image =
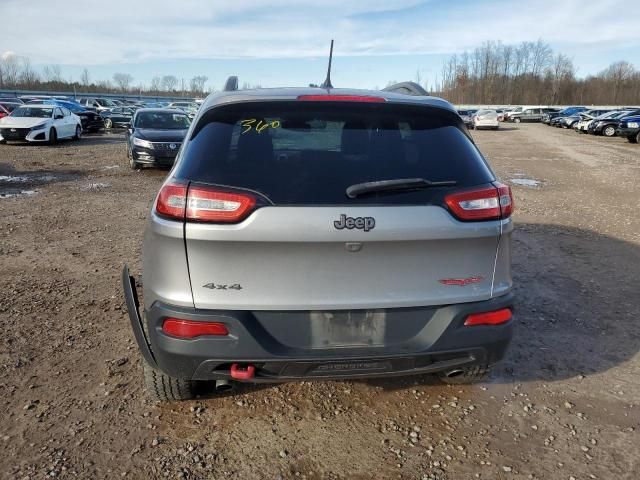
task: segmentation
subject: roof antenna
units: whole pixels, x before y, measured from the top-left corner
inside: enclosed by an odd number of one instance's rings
[[[328,65],[327,75],[326,78],[324,82],[321,86],[321,88],[325,88],[328,89],[333,88],[333,85],[332,85],[330,76],[331,72],[332,61],[333,47],[334,41],[332,38],[330,48],[329,64]]]

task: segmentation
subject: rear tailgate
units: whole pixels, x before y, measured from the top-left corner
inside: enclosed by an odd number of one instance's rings
[[[445,197],[454,192],[490,185],[496,179],[473,144],[455,112],[437,108],[381,104],[293,102],[260,102],[216,108],[202,117],[193,132],[173,178],[206,189],[230,191],[254,199],[257,207],[231,223],[186,222],[184,233],[195,308],[247,310],[306,310],[367,309],[437,305],[490,299],[496,255],[500,234],[500,220],[462,221],[454,218],[445,205]],[[457,185],[398,192],[384,192],[348,199],[345,189],[358,182],[421,177],[433,181],[455,181]]]

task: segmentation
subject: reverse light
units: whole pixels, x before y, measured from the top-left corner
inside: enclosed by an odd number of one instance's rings
[[[220,190],[213,187],[191,185],[187,190],[187,185],[171,182],[162,187],[156,201],[155,210],[159,215],[173,219],[199,222],[222,223],[236,223],[247,217],[253,210],[256,204],[256,198],[246,193],[234,193]]]
[[[386,99],[382,97],[371,96],[349,95],[332,95],[301,95],[297,97],[298,100],[307,101],[337,101],[360,102],[386,102]]]
[[[218,322],[210,322],[186,320],[172,318],[168,318],[163,321],[162,329],[163,333],[179,338],[189,339],[201,336],[206,336],[210,335],[215,336],[225,336],[229,333],[225,324]]]
[[[512,214],[513,208],[513,201],[510,187],[494,181],[494,186],[464,191],[451,194],[445,197],[445,203],[451,211],[458,219],[468,221],[480,221],[498,219],[506,219]]]
[[[508,322],[512,317],[512,311],[508,308],[507,308],[494,311],[472,314],[467,317],[464,323],[465,326],[490,325],[499,325]]]

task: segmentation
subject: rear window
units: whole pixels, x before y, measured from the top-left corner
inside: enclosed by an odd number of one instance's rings
[[[468,136],[460,119],[455,113],[436,108],[362,103],[340,104],[290,101],[249,103],[220,107],[205,114],[193,131],[190,141],[174,173],[175,178],[257,191],[276,204],[417,204],[432,203],[453,187],[441,187],[424,190],[389,194],[375,194],[349,199],[344,191],[353,184],[381,180],[422,178],[433,181],[456,180],[456,188],[487,183],[494,180],[494,176]]]

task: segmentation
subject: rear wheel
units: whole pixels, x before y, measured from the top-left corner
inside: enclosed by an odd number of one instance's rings
[[[152,399],[163,402],[172,401],[188,400],[195,397],[195,382],[171,377],[158,370],[154,369],[143,360],[143,374],[144,382],[147,393]]]
[[[77,125],[76,128],[76,130],[74,138],[76,140],[80,140],[82,136],[82,129],[80,125]]]
[[[603,129],[603,135],[607,137],[614,137],[616,132],[614,127],[610,125]]]
[[[438,373],[438,376],[441,381],[447,384],[469,384],[479,382],[486,378],[489,372],[489,367],[486,365],[475,365],[473,366],[460,368]]]
[[[51,145],[55,145],[57,142],[57,133],[55,129],[56,128],[51,128],[49,132],[49,144]]]
[[[515,117],[513,120],[514,123],[521,123],[521,119],[519,117]]]
[[[111,129],[113,125],[112,120],[110,118],[106,118],[104,121],[104,125],[106,129]]]

